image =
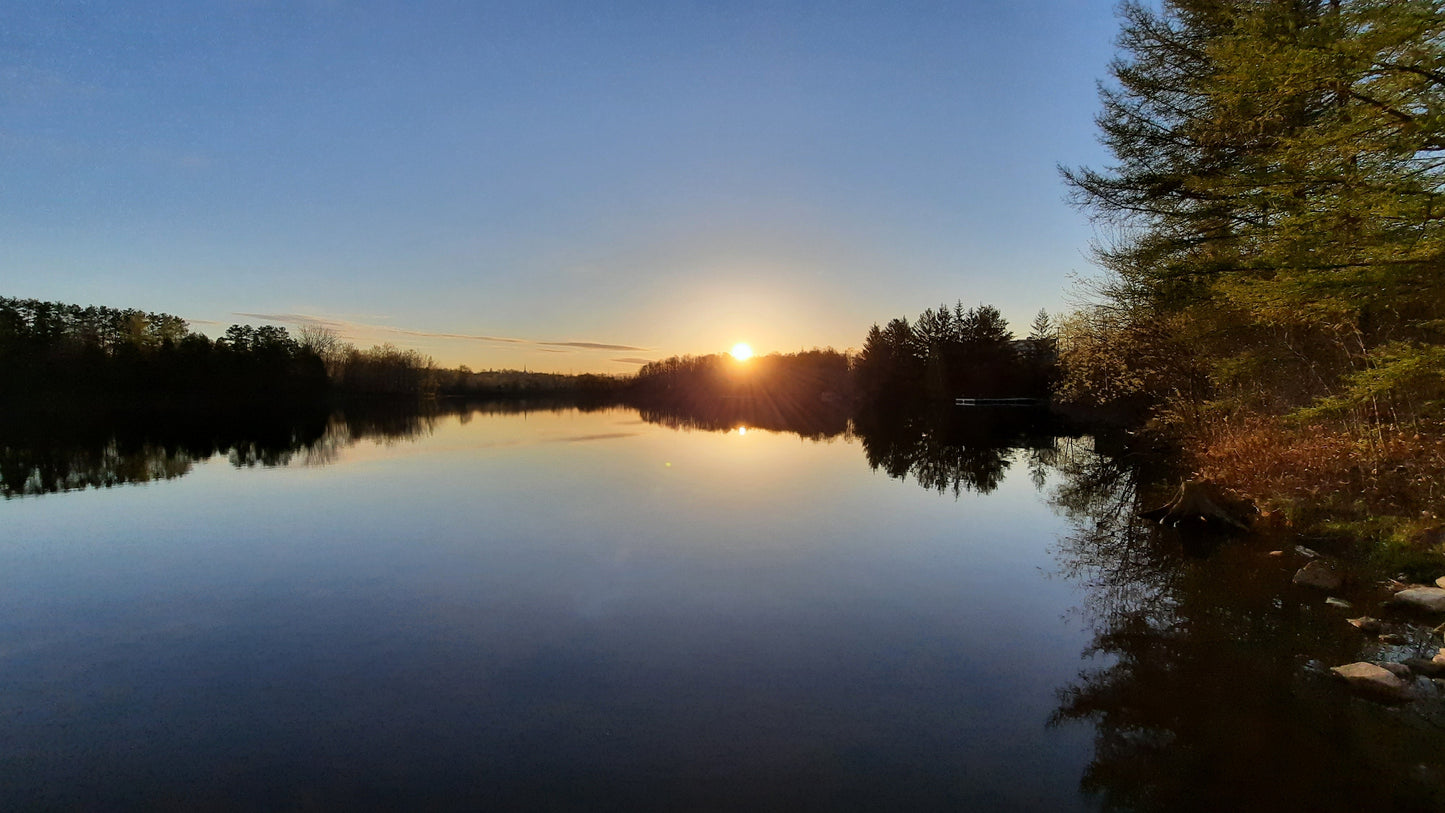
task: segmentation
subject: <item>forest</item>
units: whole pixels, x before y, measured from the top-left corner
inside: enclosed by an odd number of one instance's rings
[[[1093,248],[1104,274],[1090,283],[1087,305],[1060,324],[1061,398],[1131,416],[1177,444],[1198,476],[1230,484],[1297,525],[1438,545],[1445,452],[1445,164],[1445,19],[1436,2],[1363,0],[1268,2],[1169,1],[1161,4],[1124,3],[1112,82],[1102,86],[1098,127],[1114,162],[1103,168],[1063,168],[1074,202],[1092,216],[1106,237]]]
[[[0,297],[0,400],[12,407],[71,407],[81,404],[140,407],[281,404],[315,401],[331,394],[410,396],[432,392],[436,386],[433,362],[415,351],[386,346],[359,351],[328,331],[305,329],[295,338],[283,327],[232,325],[214,341],[203,333],[191,331],[184,318],[139,310]]]
[[[852,362],[860,398],[870,407],[926,403],[951,403],[956,397],[988,398],[1015,397],[1048,398],[1057,374],[1057,346],[1052,320],[1045,310],[1038,311],[1028,338],[1017,341],[1000,311],[989,304],[966,309],[961,301],[951,307],[943,305],[923,311],[912,324],[905,318],[895,318],[882,328],[875,324],[869,329],[860,352]]]
[[[1048,396],[1055,371],[1055,344],[1048,315],[1041,312],[1028,339],[1016,341],[999,311],[991,306],[926,309],[914,322],[897,317],[884,329],[873,326],[856,355],[828,348],[766,355],[741,362],[728,355],[676,356],[644,364],[634,376],[572,375],[504,370],[443,369],[423,354],[386,345],[360,351],[328,330],[306,327],[294,338],[284,327],[233,325],[214,341],[174,315],[119,308],[0,298],[0,368],[9,402],[52,403],[66,399],[88,399],[112,405],[285,402],[330,396],[500,399],[505,400],[563,398],[586,403],[626,403],[713,423],[793,426],[820,419],[819,427],[845,422],[856,405],[887,408],[947,403],[960,396]]]

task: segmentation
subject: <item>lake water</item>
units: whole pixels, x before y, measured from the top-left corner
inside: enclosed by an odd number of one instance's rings
[[[1328,810],[1366,800],[1421,810],[1442,785],[1441,728],[1431,713],[1376,705],[1341,692],[1321,667],[1380,651],[1315,597],[1287,585],[1294,563],[1237,541],[1204,555],[1127,520],[1137,489],[1119,460],[1091,451],[1091,440],[1025,431],[985,444],[965,425],[904,435],[681,430],[619,410],[452,413],[380,427],[324,418],[265,446],[227,439],[153,444],[138,436],[85,447],[7,447],[7,498],[0,511],[0,808],[419,808],[479,809],[1191,809],[1216,804]]]

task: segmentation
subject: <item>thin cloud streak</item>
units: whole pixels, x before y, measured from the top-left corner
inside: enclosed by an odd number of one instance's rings
[[[555,348],[648,352],[649,348],[628,345],[585,341],[539,341],[519,338],[474,334],[448,333],[416,330],[296,313],[276,313],[232,312],[235,316],[274,322],[319,326],[345,333],[352,333],[369,331],[421,338],[453,339],[515,345],[531,346],[542,352],[562,353],[567,351]],[[220,324],[203,320],[191,320],[208,324]],[[627,363],[648,363],[643,361],[627,361]]]
[[[555,439],[555,442],[568,443],[576,443],[603,440],[617,439],[636,436],[639,433],[633,432],[614,432],[610,433],[601,433],[563,437]]]
[[[529,340],[514,338],[472,334],[448,333],[412,330],[340,319],[335,319],[295,313],[270,313],[232,312],[237,316],[268,321],[320,326],[338,330],[355,332],[372,331],[424,338],[445,338],[513,344],[530,344]]]
[[[244,312],[233,312],[233,316],[258,319],[266,321],[295,323],[321,326],[331,328],[343,329],[356,324],[344,321],[301,314],[284,313],[272,314]]]
[[[376,329],[412,336],[431,338],[449,338],[502,343],[525,344],[530,343],[526,340],[514,338],[482,335],[445,333],[409,330],[397,328],[376,327]]]
[[[579,341],[572,342],[537,342],[538,345],[586,349],[647,352],[650,348],[613,344]]]
[[[624,357],[620,358],[612,358],[610,361],[629,364],[644,365],[649,363],[653,360],[633,357]]]

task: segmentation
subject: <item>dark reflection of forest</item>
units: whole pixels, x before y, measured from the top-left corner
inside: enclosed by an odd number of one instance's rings
[[[444,401],[424,406],[356,403],[337,409],[109,413],[78,410],[66,415],[28,416],[23,420],[0,421],[0,494],[7,498],[170,479],[186,475],[195,463],[223,455],[235,467],[327,464],[346,448],[364,439],[397,442],[429,435],[439,418],[452,415],[465,422],[475,415],[604,408],[566,401],[533,400],[529,401]],[[1021,448],[1033,479],[1039,484],[1055,437],[1067,431],[1045,411],[1025,408],[964,409],[936,412],[868,412],[855,416],[845,402],[820,401],[802,406],[775,399],[738,397],[716,399],[702,406],[643,407],[638,412],[648,422],[680,430],[729,431],[741,427],[791,433],[812,441],[856,436],[871,467],[941,493],[990,492],[998,487]]]
[[[0,421],[0,493],[8,498],[176,478],[188,473],[194,463],[222,453],[238,466],[273,465],[288,462],[295,453],[324,437],[328,423],[327,411],[289,411],[278,414],[255,411],[228,413],[109,413],[97,411],[74,410],[65,414],[27,415],[24,420]]]
[[[843,436],[848,432],[850,410],[844,403],[824,401],[801,403],[762,397],[739,396],[720,398],[700,403],[636,406],[643,420],[673,429],[727,432],[740,427],[796,434],[808,440],[823,440]]]
[[[1127,456],[1098,450],[1089,439],[1061,442],[1051,460],[1060,478],[1050,497],[1074,527],[1056,551],[1065,575],[1087,588],[1083,616],[1095,635],[1088,653],[1097,665],[1062,690],[1052,725],[1088,722],[1095,730],[1095,752],[1081,784],[1109,810],[1438,810],[1445,787],[1445,753],[1438,702],[1393,709],[1351,695],[1327,673],[1328,666],[1379,656],[1379,647],[1343,621],[1349,613],[1326,606],[1321,595],[1289,584],[1298,562],[1269,557],[1263,541],[1192,539],[1133,519],[1143,503],[1140,484],[1152,478]],[[1434,652],[1426,634],[1414,646]]]
[[[1016,457],[1015,452],[1023,449],[1031,478],[1040,486],[1055,439],[1076,432],[1044,408],[1016,407],[878,410],[870,408],[856,414],[843,402],[736,397],[638,408],[643,420],[678,430],[729,431],[742,427],[792,433],[813,441],[848,436],[858,438],[869,466],[897,479],[911,480],[925,488],[957,496],[966,491],[987,494],[998,488]]]
[[[854,422],[854,430],[861,442],[869,466],[898,479],[912,479],[924,488],[957,496],[966,491],[987,494],[998,488],[1015,458],[1015,449],[1028,452],[1023,458],[1036,485],[1041,484],[1048,452],[1054,448],[1056,439],[1073,431],[1044,409],[1009,407],[985,408],[954,408],[944,412],[889,412],[872,410],[861,413]]]
[[[428,406],[356,403],[339,408],[227,411],[121,412],[75,410],[63,415],[26,415],[23,420],[0,421],[0,495],[9,498],[171,479],[187,475],[195,463],[223,455],[235,467],[276,466],[292,464],[321,465],[334,461],[341,450],[363,440],[401,442],[429,435],[442,415],[562,409],[564,404],[519,402],[495,403],[445,402]]]

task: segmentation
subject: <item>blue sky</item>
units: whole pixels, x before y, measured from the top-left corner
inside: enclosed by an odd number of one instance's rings
[[[1055,165],[1105,164],[1092,122],[1117,25],[1110,2],[1080,0],[916,3],[460,2],[9,3],[0,18],[0,294],[174,312],[209,332],[232,322],[321,320],[363,346],[386,341],[420,349],[448,365],[625,372],[640,359],[723,351],[742,340],[762,351],[858,346],[869,324],[955,300],[998,305],[1021,333],[1037,308],[1064,308],[1071,274],[1090,273],[1088,221],[1066,205]]]

